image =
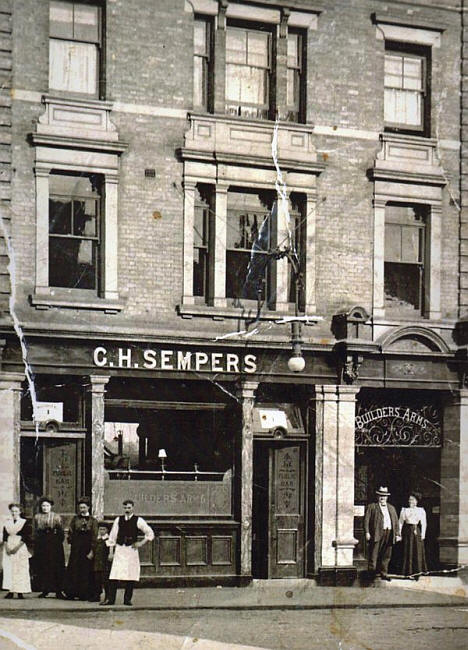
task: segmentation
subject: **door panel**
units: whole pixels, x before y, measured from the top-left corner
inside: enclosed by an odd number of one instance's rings
[[[270,464],[270,491],[269,544],[269,577],[273,578],[294,577],[303,577],[304,573],[303,559],[304,531],[304,448],[299,444],[269,448]]]

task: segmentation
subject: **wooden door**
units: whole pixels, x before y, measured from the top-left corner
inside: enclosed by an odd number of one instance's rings
[[[76,503],[78,498],[82,496],[82,465],[81,440],[63,440],[49,441],[44,445],[44,476],[43,480],[44,492],[54,500],[54,511],[63,516],[66,521],[76,513]]]
[[[269,521],[269,552],[268,573],[270,578],[304,577],[304,488],[305,468],[304,447],[297,443],[280,446],[271,447],[269,451],[270,460]]]

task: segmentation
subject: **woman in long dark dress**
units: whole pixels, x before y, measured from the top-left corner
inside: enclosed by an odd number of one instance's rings
[[[94,595],[93,582],[93,548],[97,539],[98,523],[96,519],[90,515],[89,498],[83,497],[78,501],[78,514],[73,517],[70,523],[68,535],[68,541],[71,545],[71,551],[66,574],[65,591],[68,599],[92,600]]]
[[[40,512],[34,516],[34,566],[38,588],[41,592],[39,597],[44,598],[51,592],[55,592],[57,598],[64,599],[66,595],[62,593],[65,562],[63,545],[64,533],[61,517],[52,511],[53,500],[43,496],[39,502]]]
[[[426,514],[424,508],[417,506],[421,495],[413,493],[409,495],[407,508],[402,508],[399,521],[400,525],[403,548],[403,553],[402,574],[406,576],[411,576],[422,573],[427,571],[424,543],[427,525]],[[420,576],[415,576],[416,580]]]

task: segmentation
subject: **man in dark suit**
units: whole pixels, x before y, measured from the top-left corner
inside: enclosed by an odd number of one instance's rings
[[[400,541],[400,534],[398,517],[395,509],[391,504],[387,503],[390,493],[387,487],[381,487],[375,492],[378,498],[376,502],[371,504],[367,507],[364,519],[364,527],[366,539],[369,543],[368,552],[368,567],[373,576],[380,574],[381,578],[390,581],[388,574],[388,568],[391,557],[393,546],[396,542]]]

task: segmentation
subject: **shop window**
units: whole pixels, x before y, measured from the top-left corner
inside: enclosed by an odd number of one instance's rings
[[[287,114],[288,120],[296,122],[304,121],[305,105],[305,37],[299,32],[289,31],[287,45]]]
[[[194,91],[193,100],[194,108],[208,110],[209,96],[209,85],[211,74],[211,21],[206,17],[196,16],[194,22],[194,57],[193,66],[194,72],[193,87]]]
[[[417,134],[428,135],[429,113],[429,76],[430,54],[427,48],[414,48],[404,47],[392,42],[387,42],[385,56],[384,91],[384,118],[386,129],[411,132]]]
[[[385,250],[384,285],[386,308],[422,313],[424,302],[425,253],[427,212],[423,206],[387,205],[385,215]]]
[[[271,46],[272,39],[270,31],[264,30],[247,28],[228,25],[226,32],[226,112],[231,115],[264,119],[268,118],[270,106]]]
[[[99,6],[93,4],[51,0],[49,8],[50,27],[49,36],[49,90],[80,94],[98,98],[99,89],[101,54],[101,10]]]
[[[224,408],[211,411],[197,411],[195,405],[193,410],[187,411],[160,410],[152,413],[152,418],[141,412],[133,412],[133,421],[106,421],[105,426],[105,438],[104,461],[111,480],[132,479],[138,480],[221,481],[231,477],[233,462],[233,437],[227,432]]]
[[[273,299],[272,285],[275,263],[268,254],[272,247],[272,236],[276,228],[276,219],[274,211],[261,201],[258,193],[228,192],[227,229],[226,271],[226,294],[228,298],[257,300],[258,296],[267,303]]]
[[[89,290],[96,293],[98,289],[99,269],[100,237],[101,184],[100,177],[96,175],[85,175],[75,176],[51,173],[49,181],[49,286],[54,287]]]
[[[201,299],[206,303],[209,299],[211,294],[210,279],[210,236],[212,229],[211,225],[213,218],[211,205],[212,195],[210,191],[205,189],[204,191],[200,189],[195,195],[194,226],[193,273],[193,295]]]

